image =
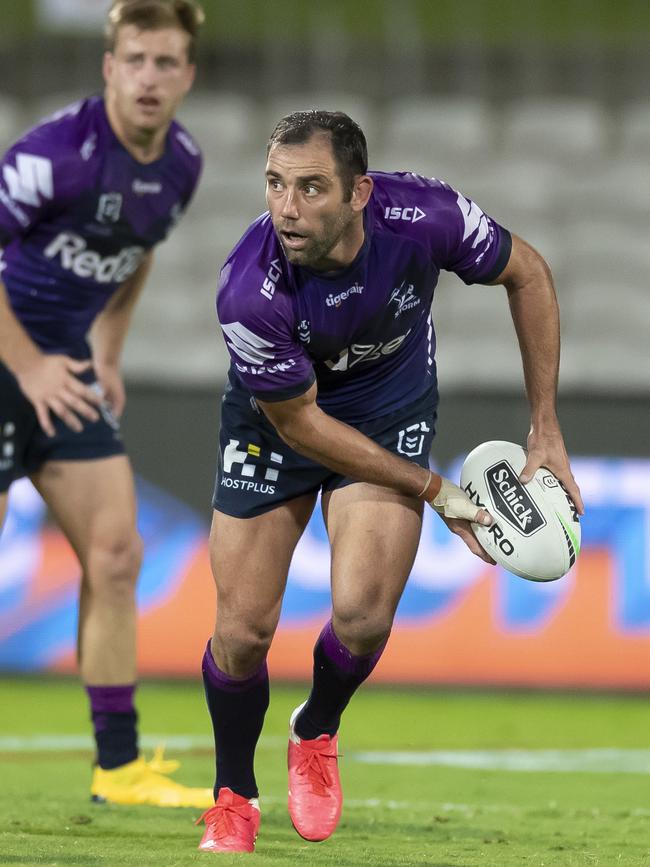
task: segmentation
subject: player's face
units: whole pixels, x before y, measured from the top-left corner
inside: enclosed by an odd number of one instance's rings
[[[304,144],[291,145],[275,144],[269,152],[266,169],[266,199],[276,233],[290,262],[320,270],[331,270],[342,267],[352,261],[363,240],[363,225],[359,215],[367,199],[361,203],[355,189],[351,200],[346,202],[343,188],[331,147],[329,136],[316,134]]]
[[[192,85],[196,69],[188,60],[189,35],[179,28],[168,28],[153,30],[141,30],[133,25],[124,25],[118,29],[114,51],[104,54],[104,76],[107,88],[107,98],[124,128],[145,132],[153,132],[167,126],[171,121],[179,104]]]

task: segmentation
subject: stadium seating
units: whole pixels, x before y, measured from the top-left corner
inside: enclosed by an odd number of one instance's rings
[[[126,369],[133,378],[204,383],[223,379],[228,360],[214,318],[214,289],[220,265],[249,222],[264,210],[264,145],[276,120],[291,110],[312,107],[341,108],[357,120],[368,134],[371,168],[413,170],[448,181],[506,226],[532,242],[553,267],[563,316],[563,386],[596,387],[624,382],[631,387],[647,387],[647,285],[650,272],[650,246],[647,239],[648,191],[650,187],[650,103],[637,101],[612,109],[592,101],[576,99],[527,99],[495,105],[474,97],[445,98],[423,97],[379,103],[357,92],[298,91],[285,93],[263,103],[239,93],[196,93],[184,105],[180,117],[204,149],[206,159],[202,184],[180,227],[157,252],[152,283],[135,314],[134,331],[126,350]],[[443,274],[434,304],[440,350],[441,383],[461,387],[519,386],[521,378],[517,347],[503,289],[463,286],[455,277]],[[0,97],[0,139],[8,143],[27,123],[73,100],[78,94],[53,95],[24,111],[11,99]]]

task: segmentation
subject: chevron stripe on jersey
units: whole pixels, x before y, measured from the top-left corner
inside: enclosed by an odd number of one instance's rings
[[[274,346],[274,344],[260,337],[239,322],[235,322],[227,324],[222,324],[222,329],[228,338],[226,342],[232,351],[243,360],[256,365],[260,365],[276,357],[273,352],[265,351]]]

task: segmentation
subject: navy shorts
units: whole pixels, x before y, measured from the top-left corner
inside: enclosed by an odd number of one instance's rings
[[[72,430],[60,419],[51,412],[56,435],[48,437],[40,426],[34,408],[22,392],[15,377],[4,365],[0,364],[0,493],[7,491],[12,481],[35,472],[46,462],[60,460],[91,460],[125,453],[118,422],[107,406],[102,406],[99,420],[95,422],[82,419],[83,431],[79,433]],[[95,375],[91,368],[78,376],[82,381],[92,385],[95,381]]]
[[[343,476],[301,455],[286,445],[250,395],[245,391],[228,387],[222,405],[218,465],[213,504],[216,510],[235,517],[247,518],[262,514],[289,500],[311,492],[328,491],[354,483],[355,479]],[[351,425],[387,450],[427,468],[431,446],[435,432],[436,408],[434,395],[428,395],[392,413],[367,422]]]

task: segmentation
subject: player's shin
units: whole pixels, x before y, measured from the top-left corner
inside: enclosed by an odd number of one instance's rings
[[[386,641],[376,650],[371,653],[360,656],[353,655],[341,642],[334,631],[331,620],[327,622],[321,633],[314,648],[313,684],[309,699],[295,720],[294,730],[301,739],[314,739],[325,733],[333,736],[338,730],[342,713],[354,693],[370,674],[376,665],[385,647]]]
[[[133,701],[135,687],[134,683],[120,686],[99,686],[87,685],[86,690],[89,697],[97,752],[96,759],[99,767],[106,770],[117,768],[135,760],[138,756],[137,733],[137,716]]]
[[[258,790],[254,773],[254,753],[262,728],[265,715],[269,702],[269,681],[266,661],[246,679],[233,678],[219,669],[211,653],[209,641],[201,664],[207,704],[213,726],[216,754],[216,766],[215,799],[222,787],[248,799],[258,797]]]

